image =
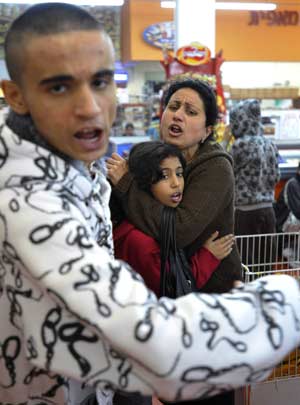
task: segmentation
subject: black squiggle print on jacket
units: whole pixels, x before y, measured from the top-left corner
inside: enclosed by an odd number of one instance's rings
[[[153,293],[147,289],[141,277],[123,262],[114,260],[109,209],[110,186],[99,168],[95,165],[93,180],[74,162],[66,160],[44,147],[24,140],[10,130],[6,125],[0,131],[0,394],[2,404],[71,404],[73,381],[103,389],[109,388],[141,392],[146,395],[156,394],[169,401],[204,397],[254,381],[264,379],[272,367],[300,342],[299,312],[300,308],[300,296],[298,282],[287,276],[266,277],[231,293],[220,295],[193,294],[174,300],[163,298],[158,301]]]

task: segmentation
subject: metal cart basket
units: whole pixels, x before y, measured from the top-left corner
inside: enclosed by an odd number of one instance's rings
[[[300,276],[300,232],[294,232],[292,233],[281,233],[253,235],[245,235],[237,236],[236,240],[244,268],[244,281],[249,282],[263,276],[273,274],[287,274],[299,278]],[[300,376],[300,348],[297,348],[286,357],[273,371],[270,377],[264,383],[292,378]],[[251,386],[245,390],[245,399],[246,405],[250,405],[250,400]]]

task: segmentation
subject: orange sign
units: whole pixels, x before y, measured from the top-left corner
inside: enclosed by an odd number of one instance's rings
[[[211,54],[210,49],[198,43],[193,43],[188,46],[186,46],[179,48],[176,54],[176,57],[179,62],[185,65],[192,66],[196,66],[207,63],[210,59]]]

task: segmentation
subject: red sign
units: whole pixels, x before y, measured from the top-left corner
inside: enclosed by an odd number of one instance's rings
[[[192,43],[191,45],[182,47],[177,51],[176,56],[177,60],[181,63],[185,65],[192,66],[196,66],[207,63],[210,59],[211,54],[209,48],[197,43]]]

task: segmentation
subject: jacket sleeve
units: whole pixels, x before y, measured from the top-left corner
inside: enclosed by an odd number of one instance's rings
[[[24,342],[35,342],[35,354],[26,358],[38,369],[46,369],[98,387],[109,386],[127,391],[139,391],[145,394],[154,394],[171,401],[217,394],[222,390],[236,387],[265,378],[275,364],[300,343],[299,300],[300,296],[298,282],[289,276],[271,276],[260,279],[238,290],[222,295],[191,294],[175,300],[162,298],[158,301],[132,269],[123,262],[112,259],[103,246],[95,241],[81,211],[71,203],[63,204],[59,197],[45,192],[37,192],[26,201],[14,191],[7,190],[1,193],[0,215],[1,243],[5,256],[6,270],[1,268],[1,286],[4,280],[15,289],[15,312],[10,314],[16,326],[23,325]],[[47,211],[35,209],[46,204]]]
[[[272,145],[274,149],[275,159],[275,165],[274,163],[275,169],[275,184],[280,181],[281,173],[280,174],[279,159],[279,152],[277,147],[272,141]]]
[[[176,209],[176,234],[178,247],[183,248],[191,244],[215,219],[233,199],[234,189],[234,183],[232,167],[228,159],[221,157],[216,157],[208,161],[200,167],[194,169],[192,174],[189,176],[181,203]],[[115,188],[126,209],[127,219],[144,232],[159,240],[159,229],[162,210],[162,205],[147,193],[139,189],[133,178],[129,174],[124,176]]]
[[[300,182],[295,179],[294,179],[288,183],[287,184],[287,194],[288,204],[290,209],[297,219],[300,220]]]
[[[155,240],[142,232],[135,228],[132,228],[126,235],[125,237],[119,240],[114,240],[115,248],[115,254],[116,258],[121,259],[126,262],[141,275],[148,287],[158,295],[160,290],[160,251],[159,246]],[[113,234],[117,234],[115,230]]]
[[[206,283],[209,279],[220,263],[220,262],[209,250],[202,246],[191,258],[191,270],[194,277],[196,281],[197,288],[202,288]]]

